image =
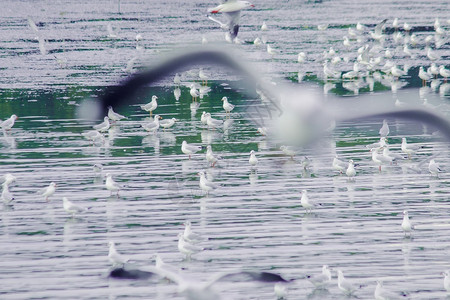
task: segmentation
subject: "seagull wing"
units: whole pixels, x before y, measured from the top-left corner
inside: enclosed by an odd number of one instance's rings
[[[239,25],[240,15],[241,11],[239,10],[240,11],[228,12],[224,13],[224,14],[228,19],[228,29],[230,33],[232,39],[236,38],[236,37],[238,34],[239,29]]]
[[[376,26],[374,30],[375,34],[377,35],[381,35],[386,22],[387,22],[387,19],[385,19],[382,21],[377,25]]]
[[[229,29],[228,24],[222,22],[210,16],[208,16],[209,19],[215,22],[220,25],[221,28],[224,29]]]
[[[219,281],[243,281],[241,280],[248,281],[256,281],[269,283],[284,282],[290,282],[293,280],[287,280],[278,274],[269,272],[263,272],[241,271],[235,272],[220,273],[213,277],[207,284],[208,287],[214,284]]]

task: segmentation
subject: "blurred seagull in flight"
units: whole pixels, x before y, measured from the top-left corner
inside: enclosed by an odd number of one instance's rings
[[[232,40],[235,40],[237,37],[239,29],[239,22],[240,18],[241,10],[255,6],[247,1],[235,0],[228,0],[217,6],[213,8],[209,9],[209,12],[213,14],[222,13],[227,17],[228,21],[225,28],[225,24],[215,19],[210,17],[210,19],[220,24],[222,29],[227,29],[229,32]]]

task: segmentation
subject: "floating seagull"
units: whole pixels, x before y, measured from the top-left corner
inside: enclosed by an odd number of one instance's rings
[[[16,181],[17,178],[13,175],[9,173],[8,173],[4,175],[4,180],[3,184],[5,184],[9,186],[9,185],[15,181]]]
[[[109,130],[110,126],[109,118],[110,117],[106,116],[104,117],[104,121],[101,123],[93,126],[94,129],[100,132],[104,132]]]
[[[181,253],[186,255],[186,259],[190,259],[191,255],[195,254],[205,249],[200,247],[199,247],[190,243],[184,239],[183,234],[184,233],[179,233],[178,236],[178,249]]]
[[[356,171],[354,167],[354,161],[350,159],[348,165],[346,172],[346,175],[350,178],[348,179],[352,179],[356,175]]]
[[[386,119],[384,119],[383,122],[383,124],[379,131],[380,136],[383,137],[387,137],[388,134],[389,136],[390,129],[389,131],[389,126]]]
[[[200,69],[199,72],[199,77],[201,81],[202,79],[202,84],[203,84],[207,85],[208,77],[204,72],[203,69]]]
[[[93,169],[96,176],[101,177],[102,171],[103,171],[103,167],[102,164],[98,163],[99,164],[94,164]]]
[[[228,98],[224,96],[221,100],[223,101],[223,108],[225,111],[227,115],[231,113],[231,112],[235,107],[234,105],[228,102]]]
[[[126,119],[126,117],[115,112],[113,110],[112,106],[109,106],[108,109],[108,116],[110,120],[115,121],[113,122],[120,121],[122,119]]]
[[[206,158],[209,163],[210,163],[211,167],[214,167],[218,160],[218,159],[214,154],[212,150],[211,144],[207,146]]]
[[[4,131],[11,130],[11,129],[14,125],[15,121],[18,119],[17,115],[13,114],[11,117],[2,122],[0,122],[0,126]]]
[[[442,172],[442,171],[439,166],[435,161],[433,158],[432,160],[430,160],[428,167],[429,172],[433,175],[437,177],[438,177],[439,173]]]
[[[209,10],[209,12],[214,14],[219,13],[224,13],[228,20],[227,28],[229,31],[230,36],[231,34],[231,39],[233,40],[237,37],[239,29],[239,21],[242,8],[243,9],[254,7],[254,5],[247,1],[235,0],[230,0],[223,3]]]
[[[48,198],[54,194],[56,189],[56,184],[55,182],[51,182],[49,186],[44,188],[37,192],[40,194],[44,197],[47,202],[49,201]]]
[[[303,208],[305,208],[306,212],[307,213],[311,213],[312,209],[315,205],[309,201],[309,199],[307,195],[307,191],[306,190],[302,190],[301,201],[300,201]]]
[[[303,63],[305,61],[306,55],[304,52],[299,52],[301,53],[298,53],[297,59],[298,63]]]
[[[9,204],[14,198],[12,194],[9,190],[9,188],[5,181],[2,185],[2,190],[1,197],[3,201],[5,204]]]
[[[110,191],[112,196],[113,191],[114,192],[117,192],[117,197],[119,194],[119,192],[121,188],[119,184],[114,181],[111,174],[107,173],[109,174],[106,174],[107,179],[106,177],[105,185],[106,189]]]
[[[108,258],[110,262],[111,262],[113,266],[121,266],[123,267],[129,260],[129,258],[127,258],[123,257],[120,253],[118,253],[115,247],[115,243],[112,241],[110,241],[109,244],[109,249]]]
[[[403,219],[401,225],[401,227],[404,232],[405,236],[409,233],[409,235],[410,237],[412,232],[414,228],[414,227],[411,223],[409,219],[408,212],[409,211],[404,210],[403,213]]]
[[[199,185],[202,190],[206,192],[206,195],[208,195],[210,191],[214,190],[219,187],[218,186],[218,185],[212,182],[207,179],[204,172],[202,171],[197,174],[200,176]]]
[[[374,298],[377,300],[385,300],[396,299],[400,299],[401,296],[407,296],[402,294],[402,295],[394,293],[385,289],[383,286],[383,282],[379,280],[378,282],[377,280],[377,285],[374,292]]]
[[[189,144],[185,141],[183,141],[182,144],[181,149],[184,154],[189,155],[189,159],[191,158],[191,154],[194,154],[202,149],[202,147],[200,146]]]
[[[292,160],[294,160],[294,156],[296,155],[296,151],[292,148],[294,147],[282,145],[281,147],[280,145],[280,150],[286,155],[291,157]]]
[[[223,121],[221,120],[216,119],[212,118],[210,113],[206,113],[205,118],[206,116],[206,120],[208,127],[214,129],[219,127],[223,125]]]
[[[448,292],[450,292],[450,271],[446,271],[441,274],[444,275],[444,283],[443,281],[444,289]]]
[[[143,123],[141,126],[147,131],[151,133],[154,133],[159,129],[160,125],[160,121],[161,117],[159,115],[155,115],[153,122]]]
[[[162,128],[163,127],[164,130],[170,128],[174,125],[176,121],[179,121],[175,118],[170,118],[172,119],[164,119],[160,121],[159,120],[159,124]],[[155,117],[156,119],[156,116]]]
[[[325,31],[328,27],[330,25],[326,24],[320,24],[317,26],[318,30],[323,31]]]
[[[115,39],[119,38],[117,34],[115,33],[113,28],[110,22],[109,24],[108,22],[107,27],[108,37],[114,39]]]
[[[184,240],[190,243],[195,243],[200,241],[203,240],[202,236],[193,232],[191,227],[191,223],[190,221],[186,221],[184,224],[185,228],[183,234],[183,236]]]
[[[142,109],[150,113],[150,117],[152,117],[152,112],[156,109],[158,105],[157,106],[157,101],[158,97],[155,95],[152,96],[152,100],[151,102],[146,104],[142,106],[141,105],[141,110]]]
[[[72,215],[73,218],[75,215],[75,214],[84,212],[90,209],[90,206],[89,208],[80,206],[75,204],[70,201],[69,201],[67,197],[63,197],[63,207],[66,212]]]
[[[338,270],[338,288],[342,291],[347,295],[352,295],[357,289],[349,280],[345,279],[343,272],[340,270]]]
[[[257,36],[253,42],[254,45],[256,46],[260,46],[262,43],[261,39],[258,37]]]
[[[330,284],[332,276],[329,268],[328,265],[323,265],[322,268],[322,273],[314,276],[307,275],[306,277],[308,281],[309,281],[313,284],[316,289],[326,289],[329,284]]]
[[[421,148],[423,148],[423,146],[419,145],[414,145],[408,144],[406,139],[404,136],[402,139],[401,149],[403,153],[407,154],[409,159],[411,159],[411,155],[415,153],[415,152]]]
[[[332,165],[333,169],[337,170],[340,174],[344,174],[343,173],[346,168],[346,163],[338,159],[337,154],[333,159]]]
[[[266,49],[268,54],[270,54],[273,59],[273,57],[276,53],[277,55],[277,51],[268,44],[267,45],[267,49]]]
[[[255,152],[256,151],[252,150],[250,152],[249,164],[253,167],[254,167],[258,164],[258,160],[255,154]]]

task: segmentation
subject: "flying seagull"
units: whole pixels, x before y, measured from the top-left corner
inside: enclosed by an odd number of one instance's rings
[[[209,9],[209,12],[213,14],[222,13],[227,17],[228,21],[227,23],[223,23],[216,19],[209,16],[208,18],[213,21],[219,24],[221,28],[229,31],[232,41],[237,37],[239,29],[239,22],[241,11],[242,10],[250,7],[254,7],[254,5],[247,1],[235,0],[228,0],[217,6],[213,8]]]

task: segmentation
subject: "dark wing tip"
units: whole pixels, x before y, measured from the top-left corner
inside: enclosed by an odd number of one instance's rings
[[[124,268],[114,268],[114,269],[110,271],[108,277],[118,279],[132,279],[137,280],[135,279],[140,279],[142,280],[151,278],[154,274],[151,272],[144,271],[135,269],[133,270],[127,270]]]

